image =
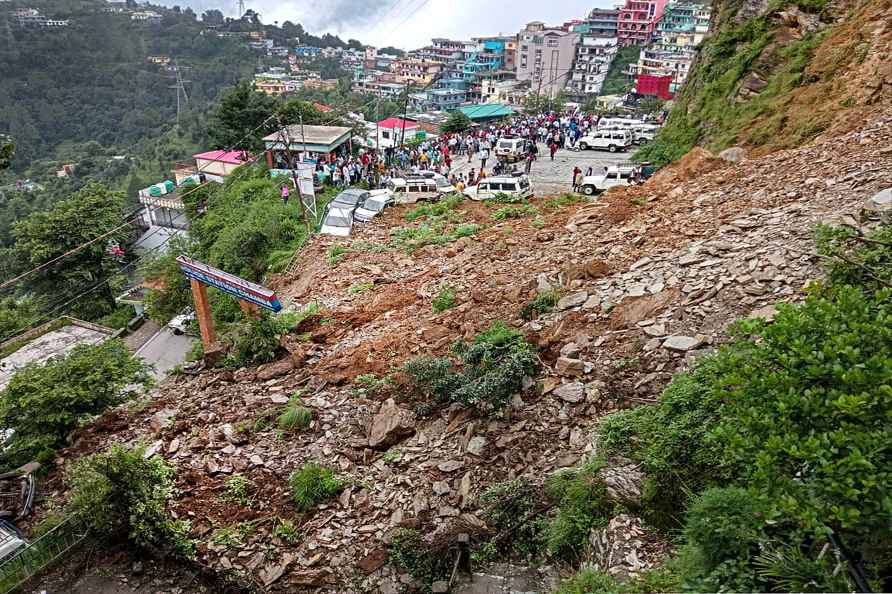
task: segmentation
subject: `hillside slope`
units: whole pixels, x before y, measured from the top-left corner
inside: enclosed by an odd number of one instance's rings
[[[393,228],[408,225],[405,206],[395,208],[347,241],[315,236],[291,271],[275,283],[286,303],[320,302],[324,311],[300,326],[308,342],[292,341],[291,356],[255,370],[210,371],[168,382],[145,410],[111,412],[81,435],[64,460],[115,441],[143,440],[179,467],[177,479],[183,494],[174,506],[179,517],[191,517],[201,564],[277,591],[329,590],[343,592],[398,591],[411,580],[387,561],[386,547],[398,526],[410,526],[450,543],[457,533],[481,530],[479,494],[492,483],[523,475],[537,481],[554,470],[575,465],[591,452],[596,421],[611,410],[653,401],[688,356],[725,340],[724,328],[734,318],[769,314],[773,302],[801,300],[804,283],[821,274],[811,238],[815,224],[856,214],[861,201],[892,182],[892,116],[886,115],[847,135],[731,165],[696,151],[640,188],[609,193],[596,203],[564,206],[537,201],[545,225],[530,225],[530,218],[492,223],[493,209],[473,202],[458,206],[459,220],[489,225],[476,235],[442,245],[428,245],[410,254],[391,248]],[[359,374],[384,373],[413,355],[446,353],[456,338],[469,337],[498,318],[520,328],[539,345],[545,366],[540,389],[526,390],[504,418],[485,418],[455,406],[413,419],[390,453],[369,448],[369,430],[387,406],[352,382]],[[325,462],[350,482],[342,495],[303,517],[301,541],[286,541],[272,535],[276,518],[294,514],[286,483],[290,472],[309,461]],[[261,419],[273,418],[296,390],[315,418],[308,431],[284,435]],[[532,322],[521,319],[521,308],[545,285],[561,288],[571,298]],[[256,490],[252,505],[221,502],[226,482],[234,473],[247,477]],[[658,563],[668,543],[652,534],[643,537],[636,562],[640,568]],[[457,308],[434,314],[430,300],[447,284],[455,289]],[[585,370],[566,369],[557,359],[563,350],[585,361]],[[333,266],[330,256],[334,244],[349,248]],[[406,415],[414,405],[395,394]],[[246,528],[238,539],[222,537]]]
[[[864,121],[892,105],[892,23],[889,18],[892,5],[888,0],[802,0],[790,3],[749,0],[717,0],[713,10],[713,34],[706,40],[685,87],[677,98],[668,123],[655,142],[638,155],[643,159],[664,163],[677,159],[697,144],[716,152],[737,144],[755,150],[756,154],[801,145],[824,133],[834,136],[858,128]]]

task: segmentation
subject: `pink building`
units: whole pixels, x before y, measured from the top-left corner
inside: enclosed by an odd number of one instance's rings
[[[644,45],[651,41],[658,21],[662,18],[667,0],[626,0],[626,4],[619,12],[617,35],[621,46]]]

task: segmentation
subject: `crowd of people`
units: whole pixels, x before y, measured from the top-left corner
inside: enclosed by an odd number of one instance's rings
[[[552,161],[558,149],[574,149],[580,138],[597,127],[599,117],[594,114],[552,113],[533,115],[519,115],[507,121],[474,127],[468,131],[448,133],[410,145],[387,148],[382,151],[361,149],[354,155],[348,154],[326,161],[320,159],[316,165],[316,184],[330,183],[338,187],[366,184],[370,188],[384,187],[389,179],[426,171],[442,174],[454,185],[464,187],[476,184],[488,175],[511,174],[522,169],[528,175],[540,154],[540,144],[544,146]],[[511,161],[495,158],[496,144],[503,138],[517,138],[523,141],[523,151]],[[459,171],[465,163],[473,165],[475,156],[479,161],[479,168],[472,167],[469,172]],[[579,172],[574,170],[571,179],[575,188]]]

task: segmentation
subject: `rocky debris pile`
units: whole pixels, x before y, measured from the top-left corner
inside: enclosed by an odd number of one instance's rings
[[[457,530],[482,529],[476,497],[491,484],[524,475],[538,481],[553,471],[575,465],[593,451],[593,434],[599,417],[616,407],[651,402],[679,368],[725,339],[724,328],[737,317],[772,315],[774,302],[800,299],[803,286],[820,273],[811,238],[815,224],[856,214],[864,200],[892,185],[892,115],[848,137],[732,164],[698,152],[644,186],[609,192],[595,202],[550,209],[540,202],[542,225],[531,226],[527,220],[493,223],[490,209],[478,203],[464,205],[462,220],[489,225],[475,236],[406,253],[387,247],[391,227],[406,224],[398,207],[357,230],[349,251],[334,267],[325,258],[333,239],[313,237],[293,275],[277,279],[276,290],[293,304],[317,300],[325,310],[299,329],[308,341],[288,345],[300,354],[255,370],[213,371],[168,382],[145,411],[117,411],[83,433],[68,455],[99,449],[110,441],[146,440],[150,450],[176,463],[181,496],[175,507],[177,515],[191,520],[201,563],[276,591],[401,592],[412,579],[386,562],[388,541],[398,527],[416,527],[448,539]],[[517,395],[502,418],[482,418],[456,404],[425,417],[398,393],[384,403],[352,388],[351,381],[360,374],[384,375],[410,357],[426,354],[448,355],[456,338],[469,338],[498,318],[523,329],[538,346],[545,367],[536,387]],[[632,573],[656,561],[660,548],[636,519],[622,517],[591,538],[592,562],[616,574]],[[331,466],[347,485],[340,495],[296,520],[300,538],[289,538],[280,521],[296,517],[287,484],[289,474],[309,461]],[[601,476],[617,499],[633,500],[640,491],[640,473],[629,461],[615,460]],[[314,416],[307,431],[287,432],[276,427],[276,417],[297,391]],[[521,311],[537,294],[553,290],[561,294],[553,309],[523,319]],[[248,504],[224,500],[226,481],[237,474],[250,480]],[[456,306],[434,314],[430,301],[446,285],[455,289]]]

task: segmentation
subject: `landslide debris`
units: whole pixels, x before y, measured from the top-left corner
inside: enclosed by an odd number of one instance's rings
[[[256,369],[212,370],[167,381],[148,407],[140,411],[115,410],[81,433],[60,463],[115,442],[146,441],[147,448],[176,464],[180,497],[172,511],[191,520],[200,564],[272,591],[397,592],[413,581],[404,571],[387,562],[389,542],[398,529],[413,528],[452,551],[460,534],[487,534],[477,498],[489,485],[522,477],[534,483],[593,457],[593,432],[598,419],[613,409],[652,402],[678,369],[723,341],[727,324],[740,317],[773,315],[773,303],[800,300],[804,285],[820,273],[812,236],[816,223],[854,218],[865,199],[892,185],[892,116],[885,115],[844,136],[731,164],[699,150],[640,187],[611,191],[594,201],[548,207],[548,199],[534,200],[544,225],[531,225],[532,218],[493,223],[489,206],[470,202],[455,206],[461,222],[486,225],[473,235],[407,252],[392,245],[392,228],[407,225],[404,207],[394,208],[347,240],[314,236],[291,272],[275,281],[280,298],[294,305],[317,301],[322,310],[299,327],[300,363],[272,363]],[[420,411],[403,394],[368,388],[409,359],[420,355],[450,356],[455,340],[469,340],[497,319],[515,327],[538,346],[543,372],[514,397],[503,416],[488,416],[456,404]],[[590,560],[615,575],[628,575],[658,563],[670,545],[628,514],[589,534]],[[287,484],[292,472],[313,462],[333,469],[344,490],[299,516]],[[639,488],[637,470],[619,465],[603,474],[612,498],[633,501]],[[304,431],[283,433],[272,422],[297,392],[313,419]],[[225,499],[226,483],[238,474],[250,485],[247,505]],[[430,304],[446,284],[454,289],[456,306],[437,314]],[[524,319],[523,307],[546,290],[561,295]],[[333,244],[348,248],[334,267],[325,258]]]

